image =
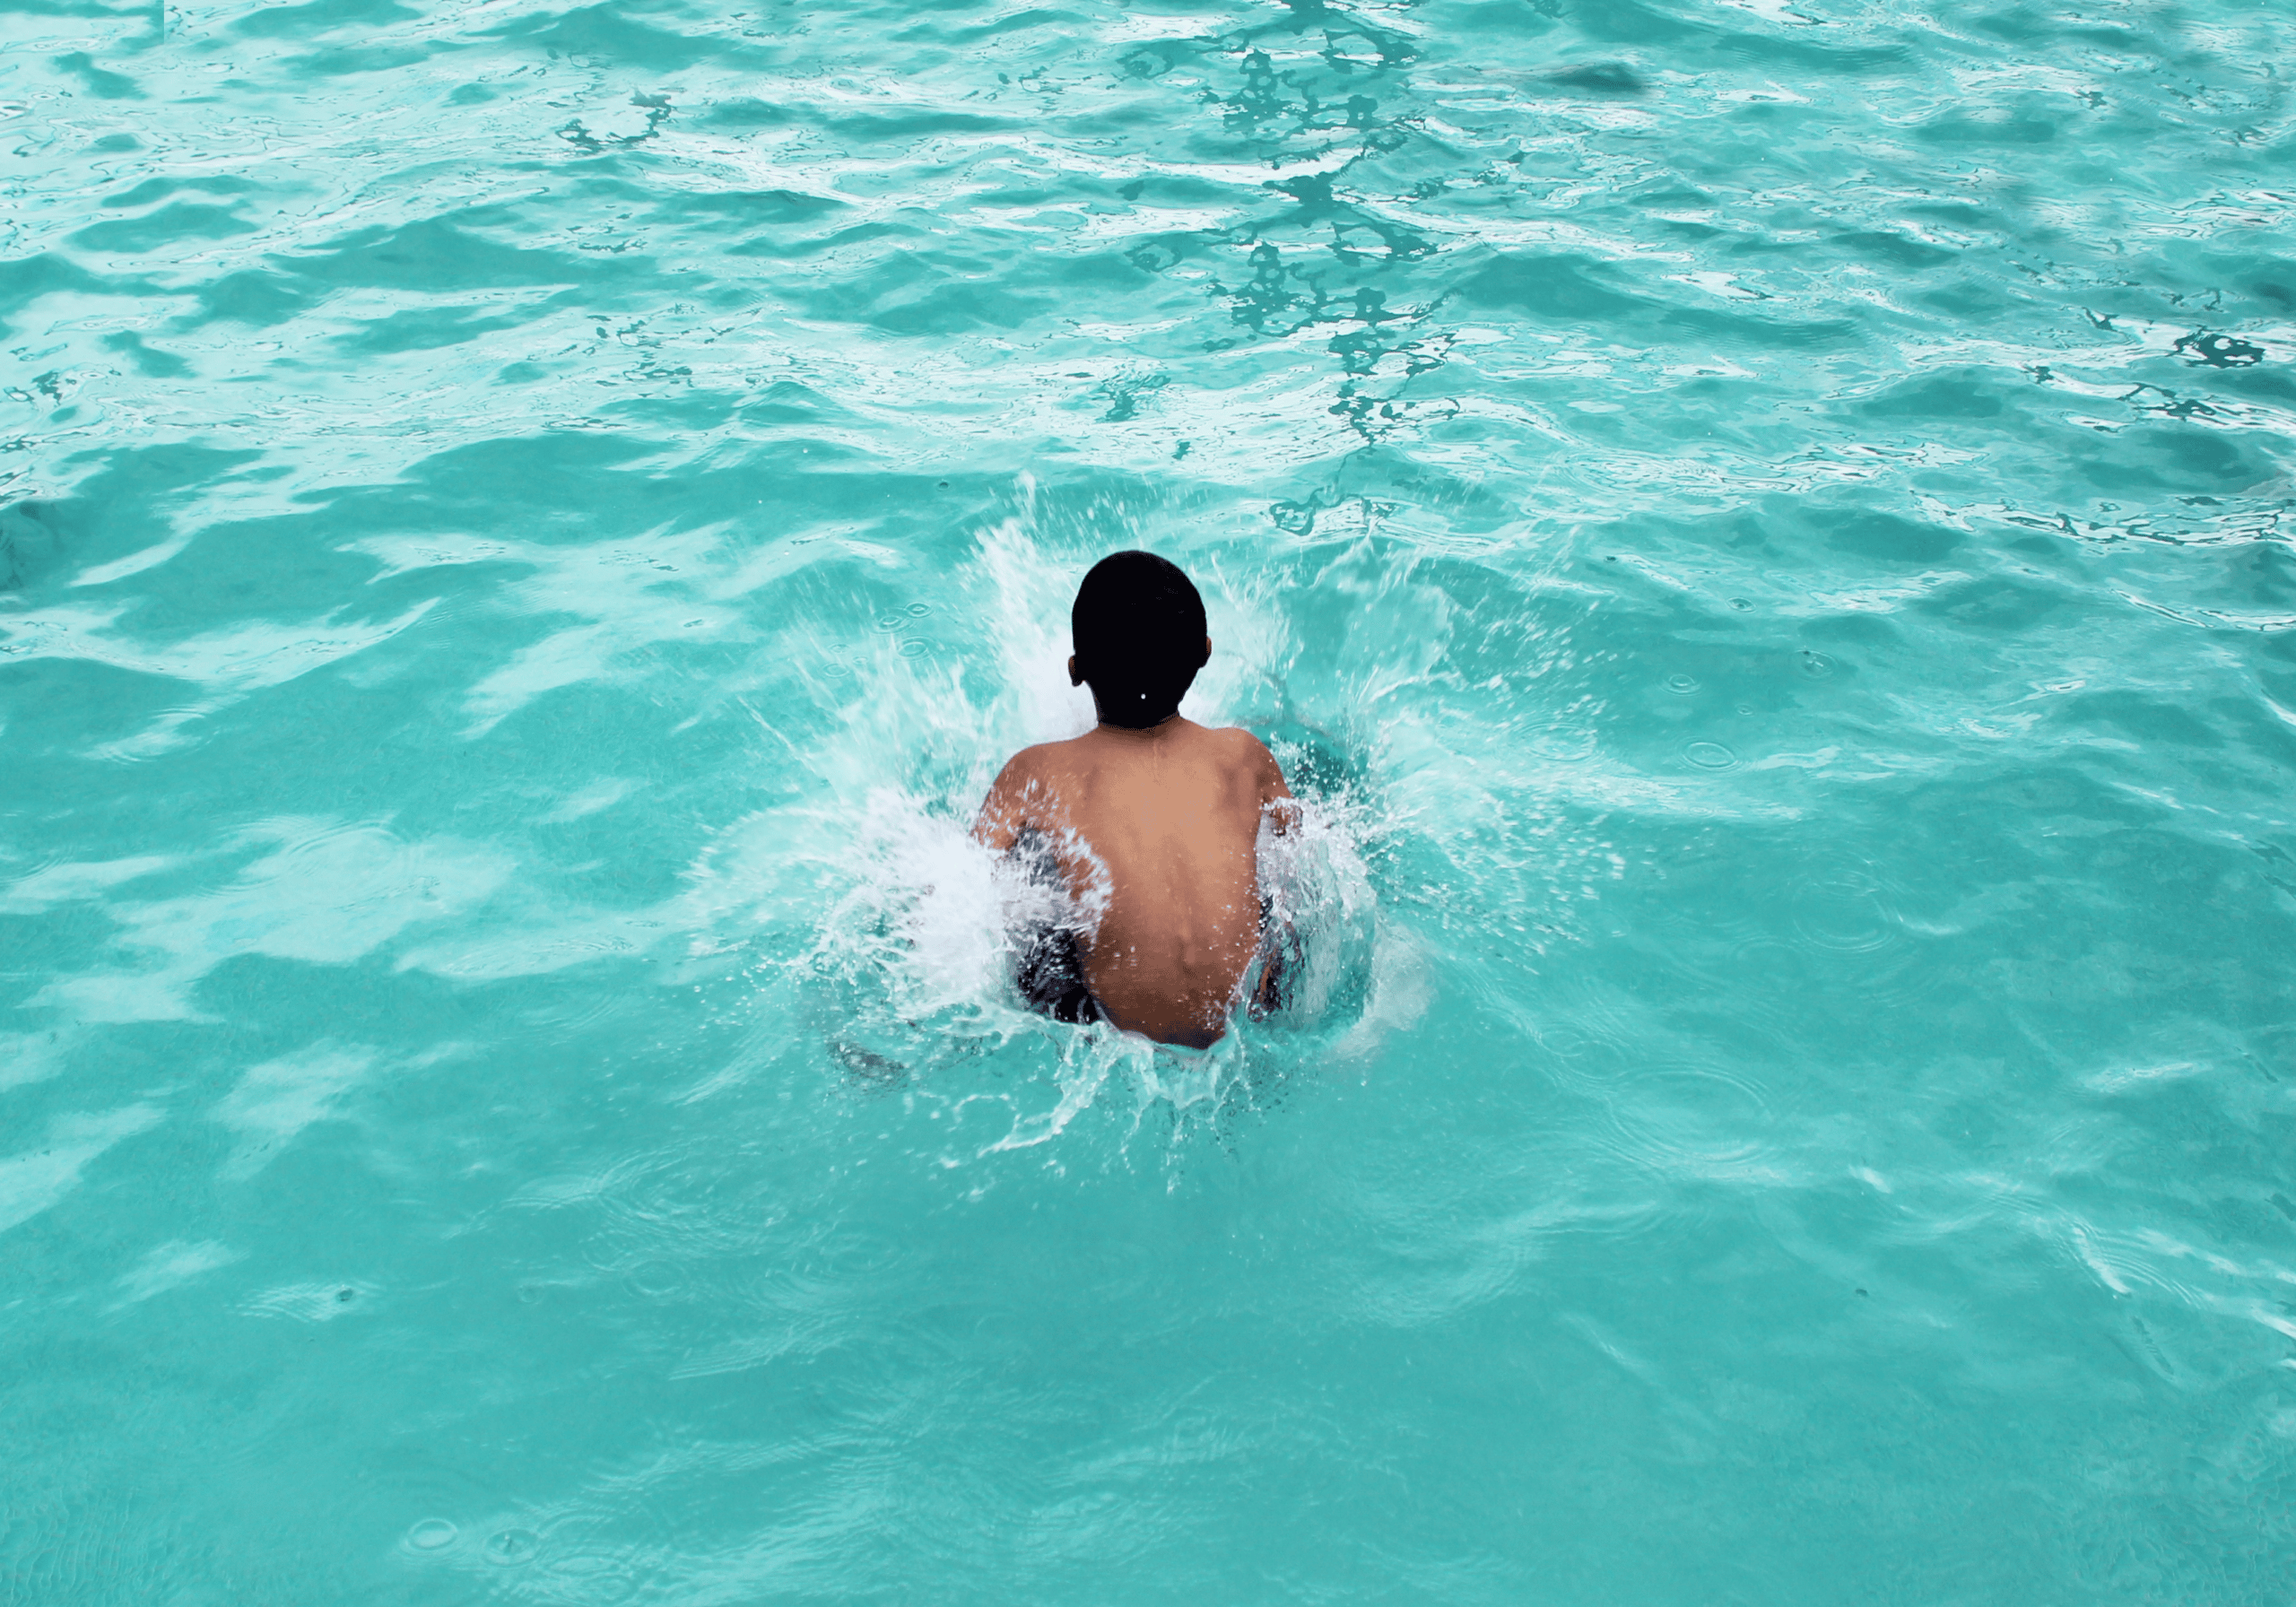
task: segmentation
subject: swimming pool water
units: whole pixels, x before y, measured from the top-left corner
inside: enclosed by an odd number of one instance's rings
[[[1543,0],[1030,6],[8,0],[0,59],[0,1602],[73,1604],[613,1603],[2283,1603],[2296,1574],[2296,117],[2285,8],[2230,4]],[[1135,543],[1178,559],[1205,586],[1219,651],[1189,707],[1275,743],[1318,819],[1283,882],[1311,935],[1310,996],[1205,1055],[1167,1055],[1020,1015],[999,983],[997,884],[961,830],[998,762],[1084,717],[1059,671],[1069,592],[1090,559]]]

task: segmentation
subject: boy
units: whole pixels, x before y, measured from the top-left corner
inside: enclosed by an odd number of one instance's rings
[[[1091,686],[1100,723],[1086,735],[1022,750],[996,777],[973,829],[974,838],[999,854],[1021,850],[1053,873],[1081,909],[1097,908],[1098,921],[1083,930],[1046,933],[1022,962],[1020,982],[1031,1003],[1065,1021],[1101,1020],[1165,1043],[1204,1048],[1222,1037],[1248,969],[1259,950],[1264,908],[1257,882],[1257,831],[1265,813],[1279,833],[1289,829],[1297,809],[1273,755],[1245,730],[1211,730],[1179,717],[1177,705],[1212,652],[1200,594],[1176,565],[1143,551],[1109,555],[1084,577],[1072,610],[1071,683]]]

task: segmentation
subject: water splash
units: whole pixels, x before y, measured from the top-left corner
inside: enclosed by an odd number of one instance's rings
[[[1057,925],[1091,927],[1091,911],[971,839],[968,829],[991,769],[1014,745],[1074,735],[1090,727],[1089,695],[1068,684],[1065,609],[1081,563],[1043,551],[1025,512],[988,526],[952,586],[975,601],[992,665],[986,674],[920,665],[896,654],[881,655],[818,761],[834,787],[866,787],[855,805],[838,801],[811,813],[818,872],[832,891],[806,955],[812,1008],[830,1059],[857,1085],[889,1089],[929,1080],[961,1099],[965,1068],[1022,1038],[1043,1040],[1036,1062],[1048,1103],[1016,1105],[1013,1126],[982,1152],[1031,1147],[1054,1140],[1114,1084],[1126,1088],[1137,1111],[1159,1105],[1184,1114],[1217,1110],[1257,1078],[1288,1073],[1362,1022],[1378,974],[1378,902],[1363,853],[1367,815],[1361,762],[1331,736],[1293,720],[1263,729],[1302,798],[1298,825],[1260,833],[1261,877],[1283,972],[1282,1005],[1201,1055],[1172,1050],[1102,1025],[1055,1024],[1028,1010],[1013,986],[1013,970],[1030,931]],[[1217,562],[1196,565],[1210,613],[1229,627],[1223,675],[1206,676],[1183,706],[1190,717],[1220,725],[1229,702],[1283,681],[1286,637],[1262,579],[1238,588]]]

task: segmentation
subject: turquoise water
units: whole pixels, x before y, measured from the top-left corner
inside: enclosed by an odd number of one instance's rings
[[[2296,1568],[2296,556],[2291,550],[2296,135],[2288,13],[2272,6],[1648,0],[1129,7],[92,4],[15,0],[0,22],[0,1601],[26,1603],[2282,1603]],[[999,885],[961,828],[1005,754],[1087,717],[1060,673],[1067,596],[1091,558],[1136,543],[1198,576],[1220,647],[1189,708],[1266,735],[1316,812],[1280,882],[1309,931],[1313,987],[1206,1056],[1164,1055],[1018,1013],[1001,984]]]

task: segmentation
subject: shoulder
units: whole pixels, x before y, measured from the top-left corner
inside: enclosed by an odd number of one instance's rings
[[[1024,782],[1042,773],[1047,768],[1047,753],[1056,744],[1041,743],[1022,749],[1008,760],[999,772],[996,780],[999,786],[1009,786]]]
[[[1066,743],[1045,743],[1023,749],[1007,761],[992,783],[974,827],[974,836],[998,852],[1010,847],[1021,831],[1057,822],[1063,812],[1064,778],[1068,770],[1057,757]]]
[[[1205,736],[1215,745],[1214,750],[1224,762],[1258,775],[1280,775],[1280,770],[1271,751],[1256,735],[1240,726],[1205,730]]]
[[[1231,727],[1210,734],[1222,741],[1226,750],[1224,761],[1230,768],[1229,773],[1251,788],[1257,795],[1263,809],[1292,796],[1280,764],[1265,744],[1247,730]]]
[[[1205,735],[1226,753],[1238,759],[1272,762],[1273,757],[1269,750],[1257,737],[1243,727],[1206,728]]]
[[[1022,786],[1034,781],[1056,776],[1074,768],[1078,738],[1031,745],[1018,751],[1008,760],[997,777],[997,784],[1004,787]]]

